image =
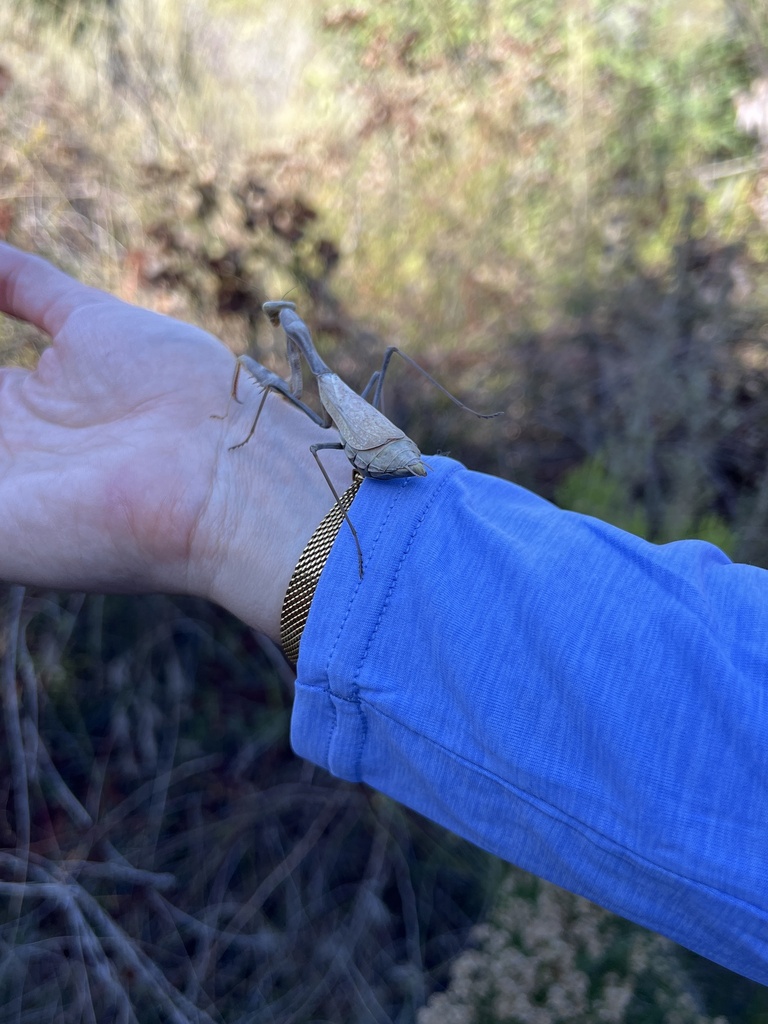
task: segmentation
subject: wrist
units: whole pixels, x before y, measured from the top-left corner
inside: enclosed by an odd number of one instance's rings
[[[223,424],[219,463],[223,497],[217,510],[208,509],[205,535],[206,595],[275,641],[280,642],[280,617],[285,595],[296,564],[315,529],[334,504],[334,498],[309,448],[311,444],[329,440],[329,432],[313,424],[305,415],[275,395],[268,396],[255,435],[244,447],[228,450],[247,434],[255,403],[249,402]],[[339,494],[351,484],[351,467],[342,452],[330,452],[323,463]]]

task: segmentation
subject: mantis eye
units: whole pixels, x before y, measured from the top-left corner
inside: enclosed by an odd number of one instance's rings
[[[296,304],[286,300],[272,300],[263,303],[262,309],[274,326],[279,326],[279,314],[282,309],[296,310]]]

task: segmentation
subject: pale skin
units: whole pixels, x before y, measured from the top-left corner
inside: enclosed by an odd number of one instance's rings
[[[279,637],[279,613],[292,569],[311,534],[334,500],[308,448],[330,435],[276,395],[268,395],[256,436],[245,446],[231,453],[228,447],[241,439],[260,397],[257,388],[240,384],[241,406],[233,403],[223,420],[210,417],[225,412],[236,362],[220,340],[195,327],[128,304],[74,280],[45,261],[0,242],[0,311],[35,325],[52,338],[36,369],[0,368],[0,580],[28,585],[100,592],[159,592],[192,594],[212,599],[276,641]],[[341,453],[326,465],[336,487],[342,491],[351,481],[350,465]]]

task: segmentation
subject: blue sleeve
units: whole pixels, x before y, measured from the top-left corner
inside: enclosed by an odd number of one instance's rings
[[[365,481],[351,510],[366,562],[361,582],[349,531],[342,528],[317,589],[301,646],[292,728],[293,749],[343,779],[365,782],[505,859],[764,984],[768,984],[768,571],[732,562],[713,546],[696,540],[656,546],[591,518],[564,511],[512,483],[468,471],[449,459],[433,458],[428,479]]]

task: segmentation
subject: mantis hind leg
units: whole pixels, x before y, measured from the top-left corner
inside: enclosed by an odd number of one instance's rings
[[[442,385],[414,360],[395,346],[391,346],[386,349],[380,369],[374,373],[362,393],[363,398],[367,397],[372,388],[376,387],[370,404],[381,411],[384,381],[392,356],[396,353],[406,362],[417,370],[455,404],[460,408],[479,418],[494,418],[503,414],[499,412],[485,414],[477,411],[464,404]]]
[[[363,579],[363,557],[358,535],[356,530],[346,510],[343,505],[340,497],[318,455],[319,450],[344,450],[344,445],[339,442],[328,442],[310,445],[310,450],[335,498],[336,503],[351,531],[357,549],[359,576]]]

